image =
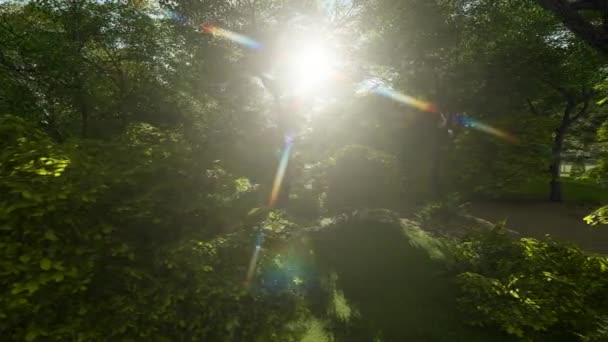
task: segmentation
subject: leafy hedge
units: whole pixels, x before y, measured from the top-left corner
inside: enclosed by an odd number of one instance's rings
[[[460,301],[465,312],[470,314],[470,322],[479,325],[496,325],[509,333],[528,340],[538,340],[542,335],[546,339],[551,336],[564,338],[571,340],[577,337],[596,341],[605,340],[608,336],[605,329],[605,318],[608,314],[608,258],[588,255],[576,246],[550,239],[541,241],[529,238],[514,240],[500,226],[493,230],[480,233],[470,238],[459,246],[459,253],[466,271],[457,276],[462,292]]]

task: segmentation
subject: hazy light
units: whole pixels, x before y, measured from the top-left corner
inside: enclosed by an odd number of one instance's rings
[[[317,87],[321,86],[331,78],[335,72],[334,67],[336,63],[336,59],[329,48],[327,48],[321,41],[312,40],[305,42],[296,44],[291,48],[287,46],[284,55],[285,78],[287,85],[293,93],[298,94],[305,93]]]

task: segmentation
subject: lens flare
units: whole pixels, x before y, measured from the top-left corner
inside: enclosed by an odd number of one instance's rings
[[[461,114],[455,116],[456,122],[467,128],[471,128],[485,133],[493,135],[506,141],[512,143],[519,143],[519,139],[511,134],[502,130],[498,129],[466,116]]]
[[[218,36],[232,41],[251,49],[259,49],[263,46],[258,42],[248,37],[241,34],[224,29],[213,25],[208,24],[204,24],[200,26],[201,31],[209,33],[215,36]]]
[[[358,84],[357,93],[374,93],[407,105],[424,112],[441,114],[438,109],[434,104],[417,99],[381,85],[377,81],[368,79]],[[511,134],[488,125],[468,117],[462,114],[458,114],[453,117],[456,122],[457,123],[467,128],[471,128],[495,136],[511,143],[519,143],[519,139]],[[443,124],[445,124],[445,118],[442,114]]]
[[[360,94],[365,93],[374,93],[388,98],[397,102],[399,102],[419,110],[425,112],[437,113],[438,111],[435,105],[431,103],[419,100],[411,96],[406,95],[395,90],[381,85],[376,82],[372,80],[365,80],[359,84],[357,92]]]
[[[269,207],[273,209],[278,200],[281,187],[287,168],[291,152],[294,142],[294,138],[290,136],[286,136],[283,151],[273,185],[269,202]],[[245,288],[249,289],[254,276],[264,237],[262,232],[260,231],[257,238],[256,244],[248,269],[245,281]]]
[[[248,289],[251,285],[255,271],[257,266],[257,262],[260,254],[262,243],[264,239],[264,235],[262,231],[260,231],[256,239],[256,243],[252,257],[249,265],[248,270],[245,281],[245,287]]]
[[[281,187],[287,168],[290,156],[294,141],[293,137],[289,136],[286,136],[283,151],[273,185],[269,202],[269,207],[272,208],[276,205],[279,195]]]
[[[431,112],[436,113],[437,111],[435,105],[398,92],[392,89],[385,87],[380,86],[373,89],[375,93],[386,97],[398,102],[402,103],[415,108],[421,111],[426,112]]]

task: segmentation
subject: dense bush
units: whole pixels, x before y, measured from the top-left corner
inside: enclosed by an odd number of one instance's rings
[[[496,325],[511,334],[530,340],[536,340],[541,336],[560,336],[571,340],[576,336],[585,336],[596,341],[608,338],[602,331],[602,317],[608,315],[608,258],[588,255],[575,246],[550,239],[541,241],[529,238],[514,240],[500,226],[493,230],[479,233],[460,245],[459,249],[467,271],[457,277],[462,291],[461,304],[465,311],[470,314],[471,323],[482,325]]]
[[[268,290],[258,283],[252,292],[244,292],[243,282],[255,243],[255,229],[268,229],[270,241],[281,238],[291,225],[267,215],[245,225],[241,221],[250,206],[246,196],[255,188],[245,179],[236,179],[221,169],[217,163],[206,161],[191,150],[178,132],[163,131],[148,125],[134,125],[118,144],[78,141],[57,145],[22,120],[4,116],[0,121],[0,255],[0,335],[10,340],[44,341],[139,340],[173,341],[181,340],[250,340],[262,336],[267,340],[285,340],[281,333],[286,322],[297,314],[297,298],[286,290]],[[261,259],[263,265],[270,255]]]

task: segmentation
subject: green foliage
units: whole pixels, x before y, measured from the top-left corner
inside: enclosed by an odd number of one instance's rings
[[[466,131],[457,137],[453,154],[450,156],[455,167],[450,174],[453,188],[464,193],[471,193],[487,197],[499,198],[512,192],[524,183],[532,179],[545,181],[549,164],[549,152],[550,130],[545,129],[551,125],[552,119],[540,117],[529,117],[522,114],[511,116],[509,121],[503,120],[491,124],[517,136],[522,141],[521,145],[507,143],[495,137],[473,131]],[[547,193],[545,185],[543,194]]]
[[[597,256],[590,256],[575,246],[550,239],[542,241],[529,238],[514,240],[500,226],[495,229],[475,235],[460,245],[460,254],[465,263],[467,271],[457,277],[462,292],[460,302],[465,312],[469,314],[470,323],[481,325],[496,325],[510,334],[526,339],[533,340],[549,335],[574,338],[575,335],[586,335],[599,329],[601,315],[606,315],[608,306],[608,258]]]
[[[590,175],[593,179],[605,182],[608,177],[608,122],[606,122],[597,130],[597,141],[599,148],[602,153],[598,159],[598,163],[597,167],[591,170]]]
[[[418,222],[425,228],[429,228],[443,221],[444,222],[454,218],[459,215],[466,213],[466,207],[467,203],[463,203],[459,195],[457,194],[450,194],[444,200],[432,202],[427,204],[417,211],[415,215]]]
[[[593,212],[584,218],[585,222],[592,225],[608,225],[608,206],[604,206],[597,209]]]
[[[260,336],[281,340],[284,323],[298,313],[295,297],[286,292],[261,290],[254,293],[243,292],[242,283],[255,232],[241,227],[239,216],[244,217],[248,193],[255,189],[247,180],[230,176],[219,165],[202,161],[190,152],[178,131],[163,131],[148,125],[134,125],[119,144],[76,142],[57,145],[22,120],[4,116],[0,122],[3,148],[0,157],[0,191],[4,194],[0,200],[0,250],[2,254],[0,290],[0,333],[13,340],[181,340],[200,340],[251,339]],[[273,241],[282,238],[290,223],[274,213],[263,224]]]
[[[431,0],[326,1],[323,10],[311,0],[197,1],[0,0],[0,115],[0,121],[0,336],[9,340],[44,341],[292,341],[309,328],[308,339],[341,339],[488,340],[484,330],[464,327],[455,310],[455,288],[445,260],[454,253],[450,244],[427,233],[442,232],[445,223],[467,225],[457,196],[431,203],[418,212],[419,223],[399,219],[394,212],[361,208],[401,209],[448,191],[504,198],[531,184],[546,187],[552,133],[563,110],[564,93],[576,94],[594,84],[603,93],[605,62],[564,30],[558,21],[533,2]],[[512,241],[499,231],[476,237],[456,249],[462,262],[463,304],[476,323],[497,325],[514,335],[532,338],[548,330],[595,339],[605,333],[605,259],[587,256],[573,247],[527,239]],[[315,85],[322,98],[279,91],[297,87],[276,74],[282,67],[282,42],[291,39],[289,31],[302,31],[304,42],[310,27],[336,40],[339,80]],[[443,114],[463,113],[519,137],[520,144],[505,143],[497,136],[464,127],[379,96],[355,97],[356,80],[378,79],[406,95],[434,103]],[[289,199],[279,210],[265,208],[283,138],[292,129],[295,141],[283,187]],[[263,49],[250,50],[231,40],[201,32],[198,23],[212,23],[263,42]],[[563,184],[565,197],[605,204],[605,190],[580,182]],[[588,175],[596,184],[605,181],[608,161],[602,154],[597,168]],[[322,214],[345,213],[324,229],[302,229],[319,221]],[[607,222],[605,206],[587,218],[590,223]],[[605,152],[606,125],[598,130],[597,149]],[[245,280],[254,252],[258,262]],[[577,142],[593,140],[574,130]],[[595,135],[599,121],[588,124]]]

